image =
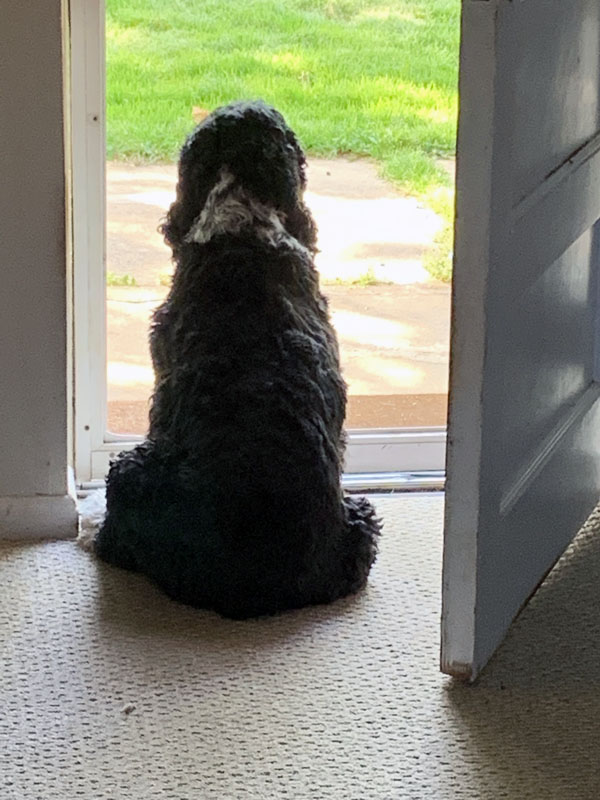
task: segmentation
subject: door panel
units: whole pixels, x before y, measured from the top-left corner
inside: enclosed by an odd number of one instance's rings
[[[512,139],[518,146],[514,149],[512,197],[515,204],[532,191],[560,164],[593,136],[597,129],[599,99],[595,74],[599,65],[600,32],[595,14],[587,14],[583,6],[594,7],[594,0],[569,2],[562,0],[522,0],[511,14],[513,21],[506,45],[509,53],[513,51],[517,59],[508,68],[513,74],[518,92],[512,93]],[[576,47],[563,46],[558,52],[555,47],[559,41],[577,43]],[[540,138],[545,147],[539,148]]]
[[[456,246],[454,281],[442,625],[442,670],[462,678],[474,679],[499,644],[510,623],[593,509],[600,491],[600,390],[597,383],[598,238],[596,222],[600,216],[600,137],[598,120],[600,7],[595,0],[574,0],[566,5],[557,0],[464,0],[461,54],[461,99],[458,148]]]
[[[508,309],[504,342],[505,351],[510,354],[504,366],[504,384],[511,390],[503,392],[500,428],[503,432],[505,468],[509,475],[525,461],[551,428],[559,422],[566,407],[575,402],[593,378],[595,283],[591,269],[592,231],[587,231]]]

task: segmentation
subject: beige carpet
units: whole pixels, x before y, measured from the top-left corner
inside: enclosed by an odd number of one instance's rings
[[[100,565],[70,542],[0,546],[0,800],[216,800],[269,799],[368,800],[435,799],[591,800],[600,797],[600,625],[599,621],[600,541],[592,529],[585,530],[514,627],[501,651],[477,687],[459,686],[438,673],[438,647],[442,496],[381,497],[376,503],[387,521],[381,551],[369,589],[359,598],[275,618],[238,624],[174,604],[139,577]]]

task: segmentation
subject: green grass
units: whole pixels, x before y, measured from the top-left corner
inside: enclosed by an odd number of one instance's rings
[[[441,203],[449,221],[449,179],[436,163],[436,157],[453,153],[455,147],[460,0],[228,0],[107,0],[107,147],[109,159],[174,162],[185,137],[193,127],[192,107],[210,109],[235,99],[263,98],[281,110],[309,153],[324,156],[350,154],[375,158],[384,177],[433,205]]]
[[[137,282],[134,276],[128,273],[120,274],[110,271],[108,271],[106,275],[106,284],[109,286],[137,286]]]
[[[345,279],[338,277],[331,279],[321,278],[321,283],[325,285],[347,286],[354,287],[364,287],[384,284],[388,282],[378,279],[374,271],[373,267],[368,267],[366,271],[355,278]]]
[[[425,256],[423,262],[423,266],[430,274],[433,277],[444,282],[450,282],[452,275],[452,265],[454,234],[452,222],[445,220],[444,225],[440,232],[435,237],[432,248]]]
[[[360,275],[355,279],[350,281],[350,285],[356,285],[362,287],[377,285],[379,282],[372,267],[369,267],[366,271]]]
[[[351,154],[374,157],[381,165],[383,174],[418,194],[446,181],[434,158],[454,150],[457,86],[459,0],[272,0],[107,0],[108,157],[141,161],[174,161],[185,136],[193,128],[192,107],[212,108],[235,99],[260,97],[280,108],[308,151],[320,155]]]

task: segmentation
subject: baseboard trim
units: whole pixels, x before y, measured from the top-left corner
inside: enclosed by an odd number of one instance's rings
[[[75,498],[71,494],[61,495],[16,496],[0,497],[0,540],[59,539],[76,538],[78,531],[78,512]]]

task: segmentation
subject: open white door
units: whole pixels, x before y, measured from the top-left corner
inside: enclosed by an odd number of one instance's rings
[[[600,3],[596,0],[463,0],[455,262],[442,623],[442,671],[472,681],[491,657],[514,618],[592,510],[600,494],[600,388],[598,378],[598,221],[600,210]]]

